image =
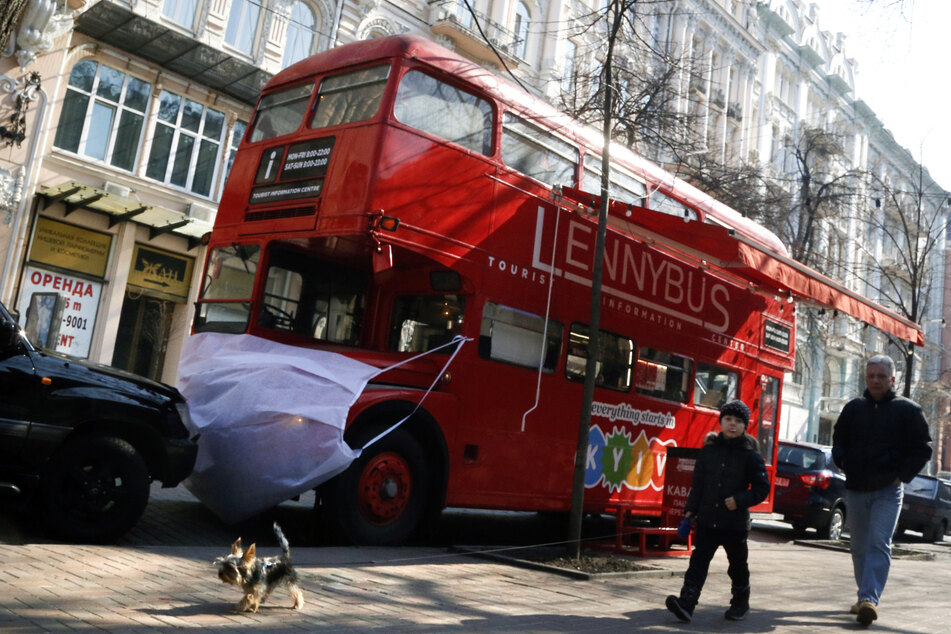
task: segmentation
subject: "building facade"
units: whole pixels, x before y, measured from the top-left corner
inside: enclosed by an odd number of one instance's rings
[[[261,86],[276,72],[305,56],[355,40],[404,33],[426,36],[556,102],[581,88],[575,78],[594,74],[603,60],[601,30],[591,27],[608,3],[594,0],[18,0],[0,29],[6,36],[0,61],[0,119],[11,124],[0,129],[0,300],[19,311],[21,323],[42,346],[173,382],[201,280],[202,235],[209,231],[234,152]],[[942,214],[948,196],[854,93],[855,62],[848,57],[845,36],[824,31],[816,8],[799,0],[674,0],[636,4],[639,40],[622,42],[620,59],[634,59],[635,47],[649,45],[675,60],[691,60],[679,78],[683,99],[673,107],[696,114],[704,152],[720,163],[758,162],[779,181],[795,183],[796,160],[791,143],[805,128],[836,129],[847,139],[838,169],[873,171],[881,183],[914,185],[926,193],[929,214]],[[798,370],[786,378],[781,426],[785,437],[827,443],[840,406],[861,388],[866,350],[884,350],[885,339],[845,317],[800,309]],[[856,272],[868,258],[885,259],[884,222],[877,228],[861,219],[875,216],[876,191],[869,191],[858,209],[819,221],[816,243],[827,256],[825,273],[881,302],[892,301]],[[944,254],[932,260],[931,301],[920,315],[929,342],[915,367],[917,386],[941,379]],[[947,403],[935,405],[933,416],[946,416]],[[669,164],[662,148],[651,159]]]

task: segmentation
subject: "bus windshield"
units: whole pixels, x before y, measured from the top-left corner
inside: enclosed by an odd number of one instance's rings
[[[289,332],[331,342],[356,345],[360,338],[368,281],[365,274],[293,251],[274,248],[270,255],[261,307],[257,321],[260,326]]]
[[[216,248],[211,251],[201,294],[203,300],[217,300],[213,302],[200,302],[197,307],[195,331],[242,332],[247,328],[254,282],[260,255],[260,247],[256,245],[234,245],[226,247]]]

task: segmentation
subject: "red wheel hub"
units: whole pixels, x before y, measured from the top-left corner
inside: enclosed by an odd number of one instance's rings
[[[362,471],[358,485],[358,502],[362,513],[369,522],[376,525],[390,524],[400,518],[406,509],[412,494],[412,478],[410,466],[401,455],[391,452],[385,452],[371,458]]]

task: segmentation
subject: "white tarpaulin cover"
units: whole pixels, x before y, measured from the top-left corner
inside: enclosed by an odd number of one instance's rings
[[[235,523],[313,488],[346,469],[361,454],[344,443],[343,432],[349,410],[372,377],[386,371],[339,354],[285,345],[250,335],[200,333],[188,338],[179,366],[179,388],[188,402],[194,430],[201,434],[195,468],[184,484],[200,501],[226,522]],[[461,344],[459,337],[454,342],[457,353]]]

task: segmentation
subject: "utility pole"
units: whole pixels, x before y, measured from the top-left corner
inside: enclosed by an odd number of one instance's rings
[[[610,29],[607,54],[604,66],[604,108],[601,195],[593,265],[589,332],[584,387],[575,458],[571,508],[569,518],[568,555],[576,559],[581,556],[581,527],[583,515],[585,470],[594,391],[600,347],[600,328],[601,294],[603,271],[603,260],[606,236],[609,200],[610,152],[612,125],[612,101],[613,97],[612,68],[614,45],[623,20],[623,11],[626,6],[633,8],[636,2],[627,3],[623,0],[610,0],[606,16],[610,21]]]

